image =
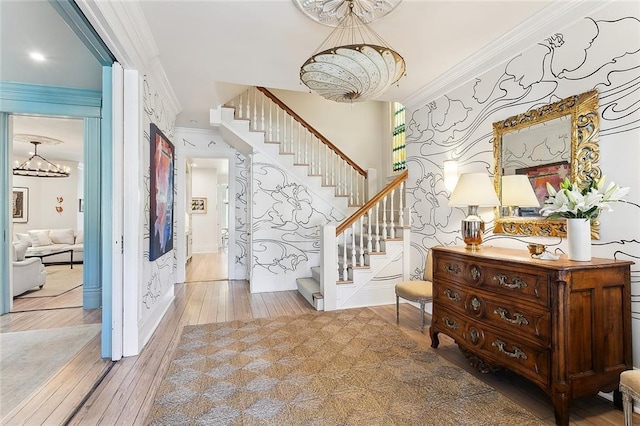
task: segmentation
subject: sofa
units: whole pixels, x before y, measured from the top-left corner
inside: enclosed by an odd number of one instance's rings
[[[27,256],[36,255],[41,252],[56,249],[73,249],[73,263],[83,263],[83,232],[68,228],[65,229],[42,229],[30,230],[26,233],[16,233],[14,241],[26,242],[28,246],[26,253]],[[42,258],[43,264],[62,263],[68,263],[70,259],[69,253],[62,253],[48,256]]]
[[[13,242],[13,249],[12,257],[13,277],[12,297],[19,296],[27,291],[38,287],[42,288],[46,282],[46,271],[40,258],[24,258],[29,244],[25,242]]]

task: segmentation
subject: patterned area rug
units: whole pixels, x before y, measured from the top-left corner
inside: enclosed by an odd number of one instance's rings
[[[200,424],[220,425],[536,425],[543,424],[531,414],[481,381],[441,357],[431,348],[416,343],[368,308],[192,326],[186,326],[168,371],[159,388],[146,423],[156,425]]]

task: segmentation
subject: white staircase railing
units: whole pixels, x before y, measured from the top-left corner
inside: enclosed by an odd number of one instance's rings
[[[404,185],[408,177],[409,172],[405,171],[351,216],[335,229],[335,233],[329,232],[325,229],[321,234],[321,262],[320,287],[324,297],[326,310],[332,309],[332,303],[335,299],[336,285],[353,282],[353,270],[367,267],[371,256],[385,252],[385,242],[396,238],[396,230],[405,226]],[[326,229],[334,230],[333,226]]]
[[[294,155],[294,165],[307,165],[309,176],[322,176],[322,186],[330,186],[335,187],[335,196],[348,197],[350,206],[362,206],[366,200],[367,173],[310,125],[265,88],[259,87],[251,87],[224,105],[235,110],[235,118],[249,120],[250,130],[264,132],[266,143],[278,143],[280,147],[280,153],[284,155]]]

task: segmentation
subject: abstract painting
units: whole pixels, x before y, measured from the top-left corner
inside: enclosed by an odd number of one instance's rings
[[[150,262],[157,259],[173,249],[173,206],[174,184],[174,146],[155,124],[151,122],[150,131],[150,233],[150,249],[149,256]]]

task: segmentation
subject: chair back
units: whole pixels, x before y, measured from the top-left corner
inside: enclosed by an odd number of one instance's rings
[[[429,249],[427,255],[424,272],[423,280],[426,281],[433,281],[433,264],[432,251],[433,250]]]

